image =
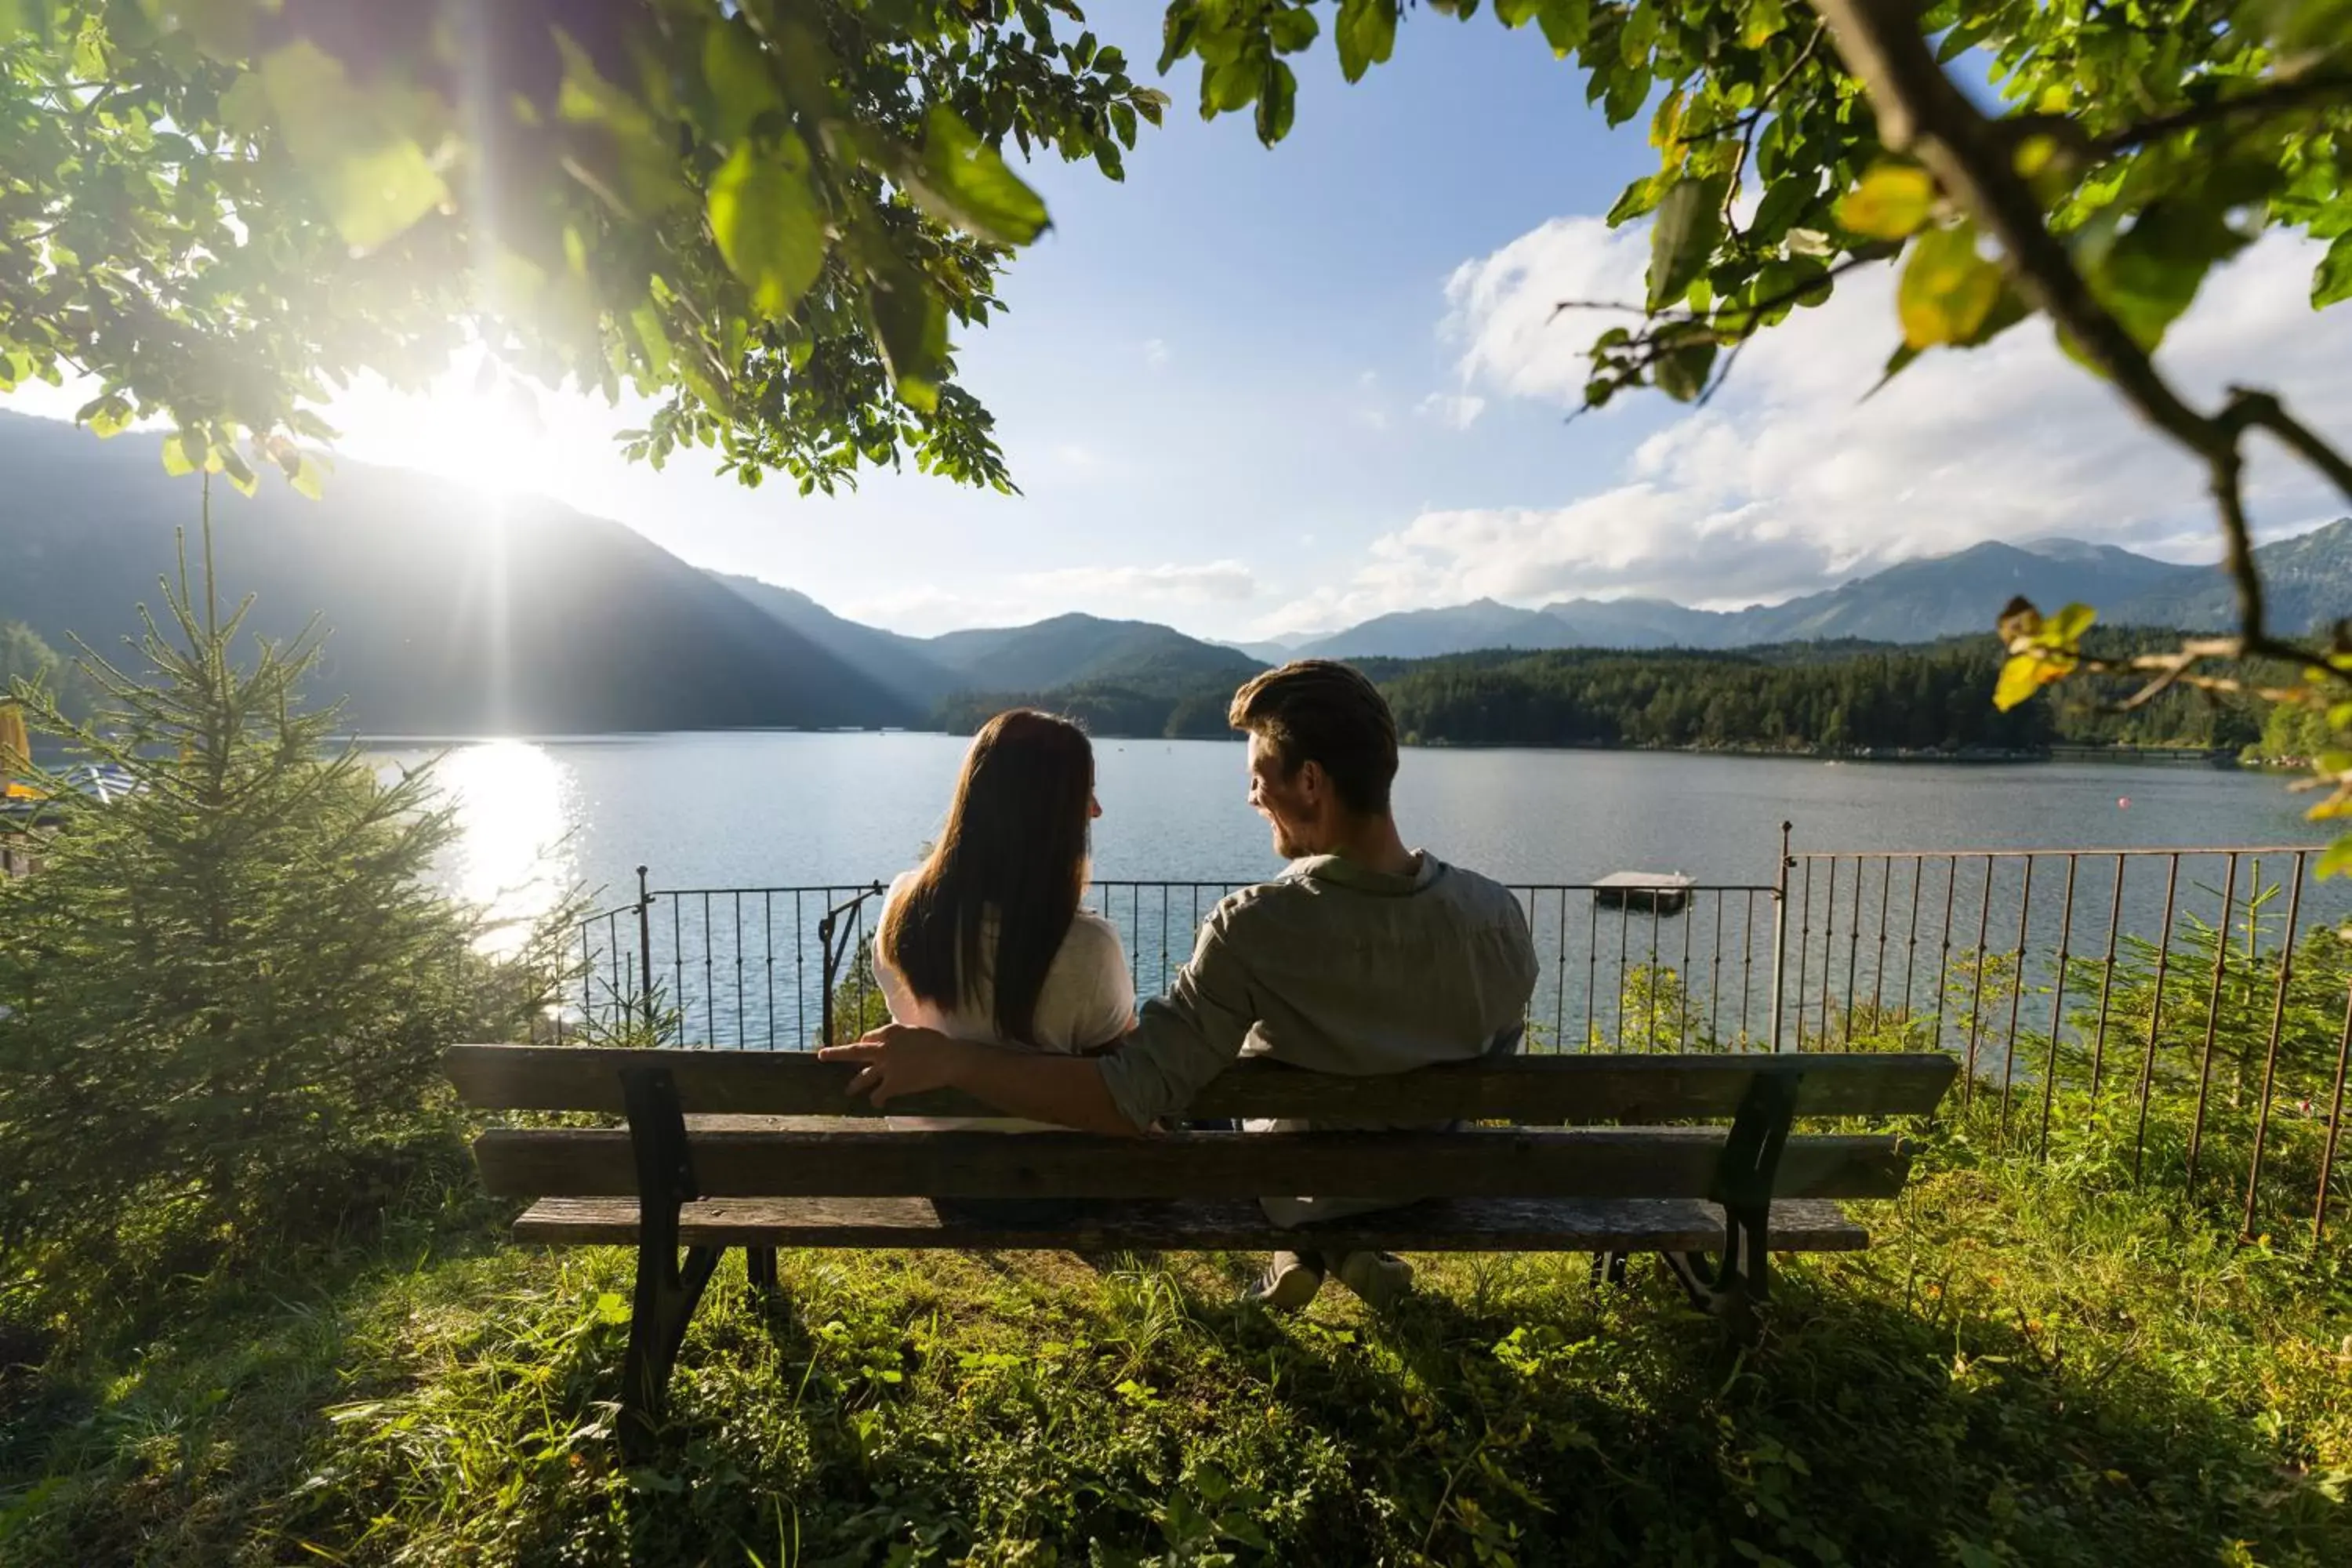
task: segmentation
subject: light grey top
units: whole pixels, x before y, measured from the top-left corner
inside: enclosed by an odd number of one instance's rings
[[[1192,958],[1165,995],[1144,1003],[1136,1029],[1099,1064],[1119,1112],[1139,1128],[1181,1110],[1205,1084],[1241,1055],[1261,1055],[1304,1068],[1341,1075],[1375,1075],[1482,1056],[1503,1036],[1522,1027],[1538,966],[1526,918],[1516,899],[1500,884],[1422,852],[1413,875],[1385,875],[1336,855],[1296,860],[1278,879],[1243,889],[1224,899],[1201,927]]]

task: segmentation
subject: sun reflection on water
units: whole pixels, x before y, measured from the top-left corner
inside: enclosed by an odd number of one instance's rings
[[[435,778],[457,810],[457,837],[448,868],[453,892],[487,910],[491,921],[479,945],[494,956],[509,956],[522,949],[533,923],[559,907],[577,878],[576,848],[572,837],[581,820],[573,771],[543,746],[520,741],[500,740],[459,746],[447,752],[435,770]]]

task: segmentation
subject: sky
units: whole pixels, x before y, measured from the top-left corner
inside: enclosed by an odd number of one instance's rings
[[[1028,166],[1055,226],[1013,262],[1001,289],[1009,312],[961,343],[961,382],[993,410],[1020,496],[965,491],[925,476],[869,471],[855,493],[803,499],[784,481],[750,491],[684,454],[660,474],[622,462],[609,437],[634,416],[571,392],[541,393],[533,420],[471,398],[464,372],[436,399],[356,387],[330,409],[342,455],[544,493],[632,526],[692,563],[798,588],[844,615],[918,635],[1075,611],[1165,621],[1196,635],[1241,640],[1336,629],[1379,614],[1490,597],[1519,605],[1639,594],[1725,608],[1818,590],[1898,560],[1997,538],[2080,537],[2190,561],[2217,553],[2200,478],[2029,323],[1977,353],[1933,355],[1864,402],[1896,338],[1890,275],[1867,270],[1750,347],[1726,391],[1703,411],[1643,395],[1572,423],[1595,317],[1552,310],[1561,298],[1638,299],[1648,234],[1601,222],[1624,184],[1656,166],[1642,121],[1612,132],[1536,32],[1407,11],[1392,61],[1348,86],[1327,40],[1301,58],[1297,128],[1275,151],[1258,145],[1247,114],[1197,118],[1197,65],[1178,65],[1165,128],[1146,128],[1121,185],[1084,164]],[[2305,298],[2317,247],[2280,236],[2262,242],[2212,279],[2160,362],[2200,398],[2239,380],[2272,386],[2324,432],[2352,435],[2352,310],[2314,315]],[[2326,521],[2341,508],[2274,452],[2251,466],[2257,530],[2274,536]],[[1159,4],[1097,0],[1088,22],[1147,73],[1158,55]]]

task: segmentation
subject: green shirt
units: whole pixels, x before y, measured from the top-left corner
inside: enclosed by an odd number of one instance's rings
[[[1521,1029],[1538,972],[1526,913],[1504,886],[1423,853],[1412,875],[1382,874],[1337,855],[1301,858],[1276,879],[1238,891],[1220,902],[1198,932],[1194,952],[1165,996],[1143,1004],[1137,1028],[1099,1062],[1107,1087],[1119,1111],[1139,1128],[1182,1110],[1202,1086],[1242,1055],[1260,1055],[1307,1069],[1343,1075],[1377,1075],[1484,1055],[1504,1036]]]

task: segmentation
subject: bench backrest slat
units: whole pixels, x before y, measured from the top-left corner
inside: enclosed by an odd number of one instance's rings
[[[1057,1132],[1012,1135],[984,1131],[692,1131],[688,1142],[697,1185],[705,1197],[1055,1196],[1112,1198],[1226,1198],[1307,1192],[1357,1197],[1706,1197],[1713,1186],[1727,1132],[1723,1128],[1174,1134],[1129,1141]],[[638,1173],[625,1130],[517,1129],[485,1132],[474,1149],[488,1190],[509,1196],[619,1197],[636,1194]],[[1777,1197],[1883,1198],[1899,1192],[1909,1156],[1893,1135],[1800,1134],[1789,1137],[1778,1164]]]
[[[1238,1063],[1202,1089],[1187,1113],[1198,1117],[1270,1117],[1411,1122],[1454,1119],[1514,1121],[1535,1124],[1672,1121],[1731,1116],[1758,1075],[1801,1073],[1797,1114],[1807,1117],[1921,1115],[1931,1112],[1957,1077],[1958,1063],[1947,1054],[1872,1054],[1538,1056],[1445,1065],[1386,1077],[1342,1078],[1259,1061]],[[871,1103],[845,1092],[856,1069],[801,1053],[461,1044],[445,1052],[445,1068],[467,1104],[482,1109],[623,1113],[622,1069],[655,1066],[668,1072],[687,1114],[873,1115]],[[959,1093],[939,1093],[893,1101],[892,1114],[984,1116],[990,1109]]]

